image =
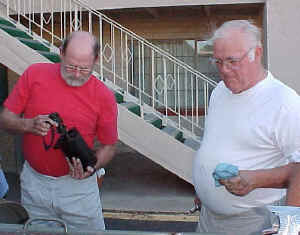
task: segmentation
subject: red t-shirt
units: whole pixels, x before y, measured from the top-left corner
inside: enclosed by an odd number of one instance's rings
[[[117,125],[117,105],[113,94],[103,83],[93,76],[82,86],[78,87],[72,87],[66,84],[60,74],[60,64],[41,63],[32,65],[25,71],[16,84],[14,88],[5,102],[4,106],[16,114],[24,114],[24,118],[32,118],[38,115],[47,114],[57,111],[68,129],[76,127],[88,145],[92,148],[96,136],[102,144],[113,144],[118,140]],[[24,133],[23,148],[24,156],[33,169],[43,174],[59,177],[68,174],[69,168],[64,155],[60,149],[55,149],[51,148],[46,151],[43,144],[43,137],[28,133]],[[49,144],[51,139],[51,130],[45,138],[46,143]],[[55,143],[60,134],[55,133]]]

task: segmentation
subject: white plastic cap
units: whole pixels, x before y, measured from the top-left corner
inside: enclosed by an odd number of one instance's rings
[[[98,169],[96,173],[98,177],[104,176],[105,174],[105,169],[104,168],[100,168],[99,171]]]

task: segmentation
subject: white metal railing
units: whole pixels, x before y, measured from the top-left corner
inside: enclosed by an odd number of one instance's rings
[[[196,138],[203,129],[203,120],[207,112],[209,93],[217,83],[193,68],[117,23],[94,9],[90,8],[86,2],[75,0],[6,0],[7,10],[7,17],[26,27],[31,35],[37,35],[49,42],[52,49],[57,48],[69,32],[80,30],[92,32],[100,41],[99,63],[94,67],[101,80],[105,80],[106,83],[114,86],[115,91],[125,94],[129,94],[133,101],[140,105],[143,115],[150,110],[162,118],[165,125],[169,124],[181,130],[187,135]]]

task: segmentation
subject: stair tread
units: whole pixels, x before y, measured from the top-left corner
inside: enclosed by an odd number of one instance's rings
[[[11,35],[15,37],[19,37],[31,39],[33,38],[25,32],[15,27],[5,25],[1,24],[0,23],[0,28],[2,29]]]
[[[167,126],[162,129],[162,130],[167,133],[173,135],[171,134],[175,133],[180,131],[176,128],[171,126]]]
[[[190,147],[195,150],[198,150],[201,144],[201,141],[197,141],[191,138],[187,138],[184,140],[184,144],[189,147]]]
[[[14,27],[17,27],[15,25],[6,19],[2,17],[0,17],[0,24],[3,25]]]
[[[125,107],[130,111],[136,114],[136,115],[141,116],[140,106],[137,104],[133,102],[125,102],[120,104]]]
[[[33,49],[41,51],[45,51],[46,53],[46,51],[50,52],[50,49],[44,45],[40,42],[36,40],[32,39],[24,38],[17,37],[18,41],[19,40]]]
[[[144,116],[144,120],[149,123],[150,123],[156,127],[160,129],[162,128],[162,119],[160,118],[156,115],[152,113],[145,113]]]
[[[117,103],[120,104],[124,102],[124,97],[120,92],[114,91],[115,96],[116,100]]]
[[[161,119],[154,114],[152,113],[145,113],[144,116],[144,120],[147,121],[151,121],[157,119]]]
[[[182,142],[183,140],[183,135],[182,131],[181,131],[174,127],[170,126],[165,126],[167,127],[162,128],[162,131],[170,135],[171,136],[172,136],[178,140]]]
[[[57,53],[45,51],[41,51],[37,50],[37,52],[38,52],[42,55],[49,59],[50,60],[55,63],[60,62],[60,57]]]
[[[137,106],[139,105],[133,102],[128,101],[130,102],[125,102],[120,105],[124,106],[128,108]]]

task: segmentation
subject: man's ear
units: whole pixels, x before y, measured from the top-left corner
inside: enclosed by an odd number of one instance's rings
[[[60,58],[62,61],[62,57],[64,57],[64,54],[62,48],[61,47],[59,48],[60,54]]]
[[[255,51],[254,54],[255,58],[254,59],[255,61],[258,57],[259,61],[261,61],[263,54],[263,48],[259,46],[260,47],[256,47],[254,51]]]
[[[99,55],[97,55],[94,60],[94,64],[95,63],[98,61],[99,57]]]

